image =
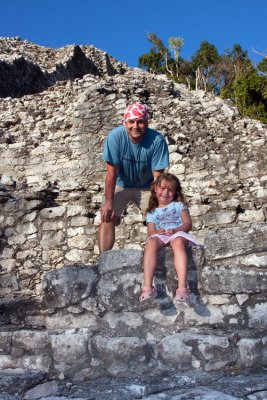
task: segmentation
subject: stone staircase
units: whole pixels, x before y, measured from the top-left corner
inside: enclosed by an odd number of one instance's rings
[[[86,265],[69,265],[44,275],[42,299],[14,299],[2,305],[0,341],[1,345],[0,370],[15,369],[29,370],[43,374],[41,378],[68,379],[74,382],[94,381],[100,379],[143,379],[144,376],[157,379],[165,374],[190,373],[208,373],[239,374],[250,368],[254,372],[267,366],[267,354],[266,350],[267,306],[266,298],[267,278],[266,260],[267,256],[267,224],[244,224],[234,227],[211,231],[207,235],[204,248],[194,247],[188,250],[189,260],[188,283],[191,292],[189,304],[173,302],[173,295],[177,285],[171,249],[167,248],[159,254],[155,283],[158,290],[158,298],[139,304],[138,297],[142,284],[142,267],[143,250],[125,249],[108,251],[99,257],[98,264]]]

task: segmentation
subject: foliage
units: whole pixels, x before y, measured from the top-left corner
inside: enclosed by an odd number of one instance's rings
[[[158,52],[157,52],[155,48],[152,48],[150,52],[139,57],[139,67],[141,68],[145,68],[148,72],[156,74],[159,73],[163,73],[164,71],[163,64],[164,60],[162,55]]]
[[[262,76],[257,75],[254,71],[254,73],[246,77],[241,76],[236,80],[234,86],[234,92],[236,103],[242,115],[258,119],[263,123],[267,123],[267,78]]]
[[[214,91],[218,84],[218,80],[216,74],[217,65],[220,59],[217,49],[214,45],[206,41],[200,43],[200,47],[192,57],[192,66],[195,72],[195,89],[202,89],[206,91]]]
[[[223,54],[219,54],[216,46],[206,41],[202,41],[198,50],[192,55],[191,59],[187,60],[181,57],[181,51],[185,41],[180,37],[170,37],[168,41],[168,47],[166,47],[161,39],[154,33],[147,33],[147,39],[151,42],[152,46],[149,52],[139,57],[139,67],[143,68],[149,72],[156,74],[165,74],[176,82],[186,84],[189,89],[203,90],[211,92],[222,97],[231,99],[239,109],[242,115],[258,119],[267,124],[267,59],[265,54],[261,54],[264,58],[256,67],[252,64],[247,51],[242,49],[239,44],[234,44],[232,49],[227,49]]]
[[[253,73],[254,69],[248,55],[247,51],[243,51],[240,45],[236,44],[233,46],[233,50],[226,50],[225,54],[222,55],[220,64],[218,68],[221,78],[221,97],[225,98],[225,94],[227,94],[227,97],[234,100],[234,85],[236,80],[240,77],[245,77]]]
[[[265,75],[267,75],[267,57],[266,57],[262,60],[261,61],[257,66],[258,70]]]

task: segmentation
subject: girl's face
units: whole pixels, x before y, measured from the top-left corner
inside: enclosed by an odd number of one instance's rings
[[[175,182],[169,181],[167,181],[163,179],[160,183],[160,184],[155,187],[155,191],[158,202],[158,207],[163,207],[171,203],[173,200],[176,194],[177,189],[176,186]]]

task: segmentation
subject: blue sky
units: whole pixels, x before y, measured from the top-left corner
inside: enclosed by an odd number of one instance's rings
[[[263,59],[251,50],[267,53],[267,0],[154,0],[132,1],[126,0],[0,0],[0,37],[7,37],[19,36],[23,39],[46,47],[57,48],[73,44],[92,45],[106,52],[120,61],[126,62],[133,67],[138,66],[138,59],[140,55],[149,52],[151,45],[145,35],[150,32],[154,32],[161,38],[167,47],[169,38],[179,36],[184,39],[184,45],[181,52],[183,58],[189,59],[199,47],[201,41],[208,41],[216,46],[220,53],[238,43],[249,52],[250,58],[257,62]]]

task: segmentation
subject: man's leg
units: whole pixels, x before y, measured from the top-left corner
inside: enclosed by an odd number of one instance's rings
[[[118,223],[118,217],[114,216],[116,217],[113,217],[112,221],[107,223],[106,222],[102,222],[99,227],[98,236],[98,240],[99,250],[100,254],[104,252],[104,251],[111,250],[113,247],[115,240],[115,227]]]

